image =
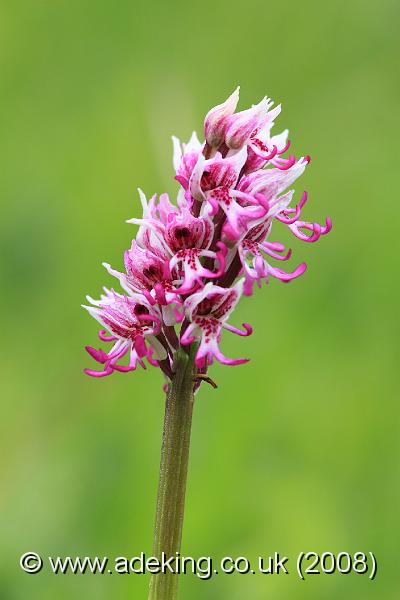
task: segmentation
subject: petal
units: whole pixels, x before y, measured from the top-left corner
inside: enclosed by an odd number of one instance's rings
[[[274,277],[279,279],[284,282],[288,282],[300,276],[305,272],[307,267],[306,263],[301,263],[292,273],[288,273],[278,268],[275,268],[268,265],[268,273]]]
[[[248,359],[230,359],[223,355],[219,347],[219,342],[221,330],[221,326],[213,319],[202,319],[202,325],[198,327],[201,331],[201,337],[199,347],[196,354],[195,362],[198,367],[202,368],[212,364],[214,357],[222,364],[229,365],[236,365],[248,362]]]
[[[203,154],[201,154],[198,159],[191,175],[189,183],[189,189],[191,194],[194,198],[200,202],[202,202],[205,200],[205,196],[202,190],[200,183],[201,179],[203,175],[205,164],[205,158]]]
[[[179,171],[178,170],[181,164],[182,154],[182,149],[180,140],[176,137],[172,135],[173,147],[173,166],[175,171]]]
[[[234,153],[226,158],[222,158],[222,154],[218,153],[213,158],[206,161],[204,170],[204,174],[201,182],[202,190],[203,191],[211,190],[218,187],[234,188],[236,184],[243,167],[247,159],[247,148],[243,147],[240,151]]]
[[[302,175],[308,163],[302,158],[286,171],[275,168],[269,168],[265,170],[255,172],[245,176],[241,179],[238,185],[238,189],[251,194],[262,193],[265,197],[267,201],[270,201],[291,185],[298,177]]]

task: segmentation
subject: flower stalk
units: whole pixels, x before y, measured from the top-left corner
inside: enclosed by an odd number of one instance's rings
[[[164,424],[155,526],[153,555],[161,562],[163,556],[167,559],[174,557],[180,552],[182,535],[191,430],[194,399],[195,357],[196,347],[192,344],[187,354],[182,348],[177,351],[174,366],[174,377],[169,387],[166,400]],[[178,574],[169,572],[151,575],[149,596],[149,600],[175,600],[177,596]]]

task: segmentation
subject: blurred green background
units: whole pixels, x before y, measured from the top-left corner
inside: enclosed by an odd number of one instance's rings
[[[170,135],[187,139],[194,128],[201,132],[203,115],[241,83],[241,109],[260,100],[265,93],[284,106],[276,128],[289,127],[296,155],[309,153],[314,160],[296,190],[309,190],[308,218],[333,217],[334,231],[314,246],[291,239],[296,261],[307,260],[310,268],[304,277],[286,287],[277,280],[240,305],[232,322],[251,321],[256,331],[248,340],[226,335],[224,349],[230,356],[251,356],[250,364],[235,368],[215,366],[212,373],[220,389],[203,388],[196,403],[183,549],[185,555],[256,556],[278,551],[293,558],[301,551],[375,551],[380,569],[374,582],[357,575],[314,576],[303,582],[291,576],[221,575],[205,582],[189,575],[181,579],[181,599],[393,599],[399,597],[398,325],[398,185],[395,160],[399,118],[398,42],[399,4],[395,1],[281,2],[151,2],[63,0],[2,1],[0,11],[1,282],[2,346],[1,523],[0,596],[2,600],[126,599],[147,597],[148,576],[81,576],[27,575],[18,568],[19,555],[29,550],[48,555],[127,555],[151,551],[163,412],[162,375],[150,370],[93,381],[81,372],[91,363],[82,346],[96,344],[96,323],[79,307],[87,292],[96,297],[111,280],[101,266],[103,259],[118,267],[135,230],[123,221],[140,214],[136,186],[148,192],[174,191]]]

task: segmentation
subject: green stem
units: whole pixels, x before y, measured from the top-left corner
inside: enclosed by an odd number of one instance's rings
[[[191,347],[189,356],[181,349],[177,350],[174,379],[169,388],[166,401],[157,504],[154,543],[154,556],[161,561],[164,553],[165,559],[176,557],[176,553],[180,552],[182,532],[191,430],[192,416],[194,399],[193,392],[195,367],[194,362],[195,348]],[[177,596],[178,574],[168,572],[151,575],[149,596],[148,600],[175,600]]]

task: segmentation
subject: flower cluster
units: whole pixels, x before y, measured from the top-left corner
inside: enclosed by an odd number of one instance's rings
[[[253,329],[246,323],[240,330],[227,322],[242,295],[251,296],[255,284],[259,287],[271,277],[288,282],[304,273],[307,264],[302,263],[290,272],[274,266],[274,261],[287,261],[292,253],[283,244],[270,240],[273,221],[277,221],[287,226],[295,237],[307,242],[314,242],[332,229],[330,219],[323,225],[302,220],[301,214],[307,199],[306,192],[294,203],[294,190],[286,191],[304,171],[310,161],[309,155],[299,159],[287,154],[290,144],[287,130],[274,136],[272,128],[281,108],[266,98],[248,110],[235,112],[239,97],[239,88],[223,103],[210,110],[204,121],[205,142],[201,143],[194,132],[186,145],[174,137],[173,164],[180,187],[176,204],[171,203],[166,193],[147,199],[139,189],[143,212],[142,218],[128,221],[139,226],[137,234],[124,258],[124,269],[121,273],[105,263],[107,271],[119,280],[123,294],[107,289],[98,301],[88,298],[92,306],[84,306],[102,327],[99,333],[100,340],[113,344],[107,352],[88,347],[87,351],[103,368],[99,370],[86,369],[88,375],[101,378],[117,371],[128,372],[148,364],[160,367],[169,380],[173,378],[173,360],[178,348],[197,343],[195,363],[199,373],[204,375],[214,359],[231,366],[247,360],[227,358],[220,349],[222,329],[244,336],[250,335]]]

